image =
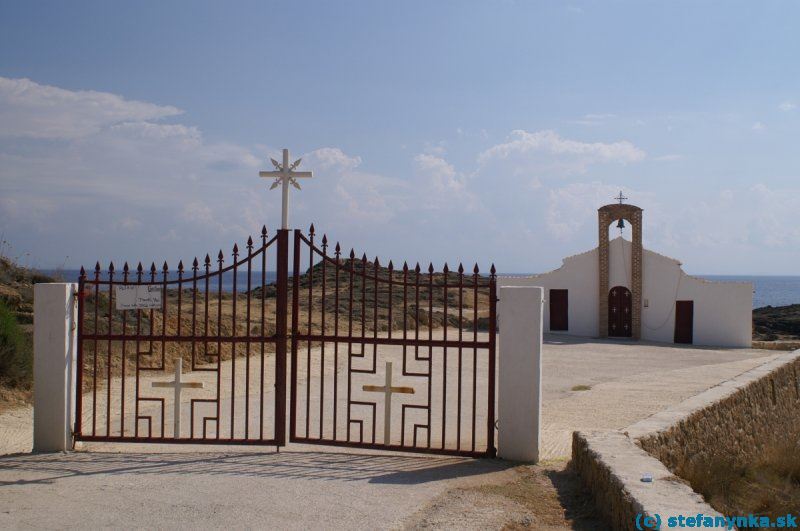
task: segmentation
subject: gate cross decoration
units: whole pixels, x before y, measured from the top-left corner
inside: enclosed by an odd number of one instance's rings
[[[174,422],[174,438],[180,438],[181,422],[181,400],[182,388],[202,389],[205,385],[201,382],[182,382],[182,358],[179,357],[176,362],[175,369],[175,377],[173,381],[169,382],[154,382],[151,384],[153,388],[174,388],[174,406],[173,410]]]
[[[391,409],[391,399],[393,393],[408,394],[415,394],[413,387],[392,386],[392,362],[386,362],[385,379],[385,386],[365,385],[361,389],[366,392],[379,392],[384,393],[384,445],[390,445]]]

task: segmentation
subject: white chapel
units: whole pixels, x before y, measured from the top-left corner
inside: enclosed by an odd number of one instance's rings
[[[609,204],[598,209],[599,246],[593,249],[564,259],[561,267],[551,272],[525,277],[503,277],[497,280],[503,286],[537,286],[545,288],[544,332],[589,337],[614,337],[709,346],[750,347],[752,339],[752,308],[753,286],[747,282],[714,282],[687,275],[682,269],[679,261],[642,248],[642,208],[621,202],[624,198],[620,194],[619,203]],[[620,237],[609,241],[609,225],[615,223],[622,228],[626,221],[632,225],[632,242]]]

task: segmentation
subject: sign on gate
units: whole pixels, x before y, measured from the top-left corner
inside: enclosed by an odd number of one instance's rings
[[[147,285],[115,285],[116,310],[158,309],[162,306],[162,290],[161,286]]]

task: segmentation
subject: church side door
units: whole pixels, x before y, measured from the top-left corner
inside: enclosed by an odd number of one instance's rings
[[[568,331],[568,289],[549,289],[550,331]]]
[[[674,338],[674,343],[693,344],[693,301],[676,301],[675,329]]]
[[[608,333],[609,337],[632,337],[632,298],[630,290],[623,286],[615,286],[609,291],[608,300],[608,310],[609,314],[608,319]]]

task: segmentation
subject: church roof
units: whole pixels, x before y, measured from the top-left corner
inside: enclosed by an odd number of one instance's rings
[[[592,253],[598,252],[598,246],[585,251],[564,257],[560,266],[552,270],[540,273],[527,275],[498,275],[498,278],[504,278],[527,279],[535,278],[555,272],[563,268],[568,262]],[[643,252],[675,263],[680,269],[681,273],[700,282],[711,284],[749,284],[745,281],[730,281],[710,280],[692,275],[687,274],[682,268],[683,263],[679,260],[662,254],[645,248]],[[612,245],[622,239],[623,244],[632,245],[630,241],[624,238],[620,235],[610,240],[608,245]]]
[[[498,275],[498,278],[535,278],[552,273],[561,269],[565,266],[566,262],[591,253],[596,252],[599,248],[595,247],[583,252],[568,256],[563,258],[560,266],[552,270],[540,273],[525,275]]]

